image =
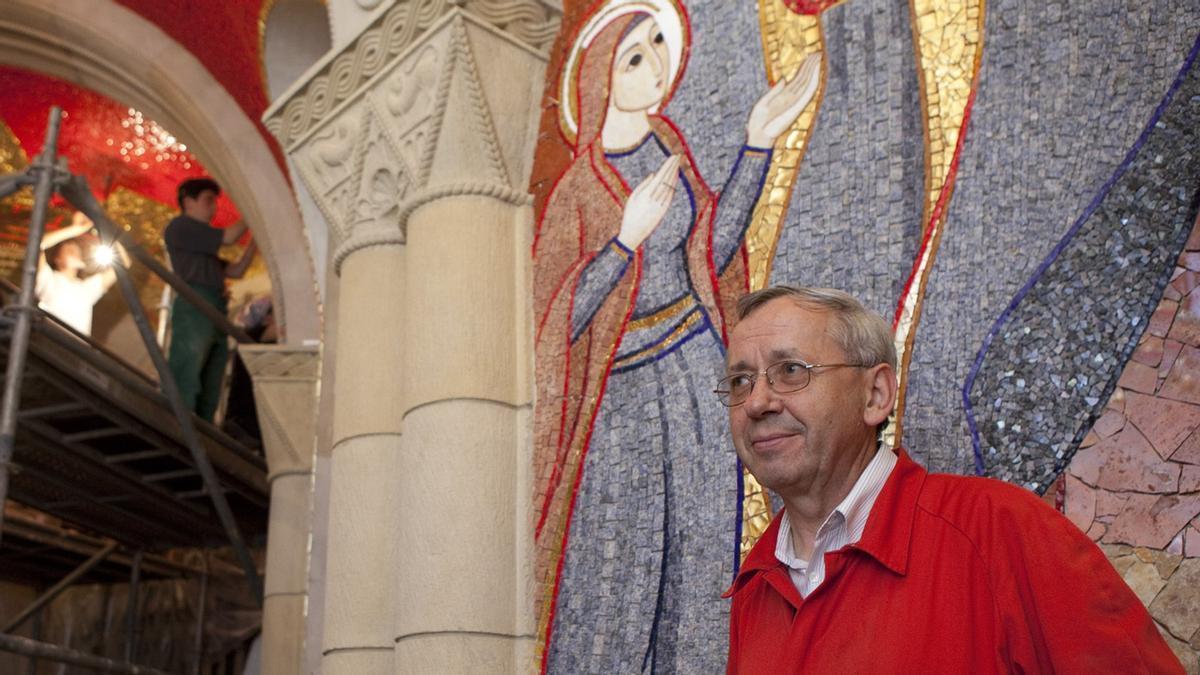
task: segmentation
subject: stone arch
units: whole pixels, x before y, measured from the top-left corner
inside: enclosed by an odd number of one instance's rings
[[[268,267],[275,295],[276,313],[291,345],[320,338],[320,308],[312,250],[288,180],[258,128],[223,87],[188,50],[139,15],[111,1],[69,0],[5,0],[5,10],[0,16],[0,63],[33,70],[69,81],[141,110],[180,136],[221,183],[249,222]]]
[[[274,0],[266,16],[263,39],[263,50],[269,100],[276,100],[318,60],[331,49],[331,29],[327,6],[320,0]]]

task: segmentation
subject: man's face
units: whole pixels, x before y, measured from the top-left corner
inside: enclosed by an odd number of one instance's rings
[[[81,247],[75,240],[69,240],[60,244],[55,258],[55,262],[59,271],[68,272],[78,272],[86,267],[83,257]]]
[[[765,376],[760,374],[747,401],[730,409],[730,427],[739,457],[760,482],[786,497],[821,489],[825,484],[840,482],[854,470],[853,464],[865,444],[874,444],[873,431],[864,418],[871,387],[870,370],[861,368],[814,369],[810,383],[802,390],[778,395],[769,387]],[[845,353],[829,334],[832,314],[807,309],[788,298],[776,298],[754,311],[732,330],[727,357],[728,374],[755,374],[782,360],[799,360],[812,364],[847,363]]]
[[[210,223],[216,214],[217,208],[217,194],[211,190],[203,190],[196,198],[184,197],[183,204],[185,214],[191,217],[206,223]]]

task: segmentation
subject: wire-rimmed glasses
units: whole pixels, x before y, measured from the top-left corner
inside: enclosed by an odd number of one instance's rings
[[[821,368],[853,367],[860,368],[871,367],[861,364],[842,363],[826,364],[810,364],[800,360],[785,360],[773,364],[761,371],[753,373],[737,373],[720,380],[714,392],[725,407],[733,407],[743,404],[751,395],[756,382],[761,375],[765,375],[769,387],[777,394],[787,394],[802,390],[810,384],[813,370]]]

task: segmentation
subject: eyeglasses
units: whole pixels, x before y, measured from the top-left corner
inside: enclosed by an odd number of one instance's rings
[[[833,368],[844,367],[865,368],[872,367],[867,365],[842,363],[834,364],[810,364],[797,360],[788,360],[775,363],[757,373],[740,373],[729,376],[721,380],[714,392],[725,407],[734,407],[742,404],[750,397],[756,382],[760,375],[765,375],[770,389],[777,394],[792,393],[803,389],[810,384],[813,370],[820,368]]]

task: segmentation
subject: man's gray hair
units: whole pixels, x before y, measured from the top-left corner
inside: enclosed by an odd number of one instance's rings
[[[849,362],[857,365],[872,366],[885,362],[895,370],[897,366],[897,356],[891,328],[881,316],[869,310],[851,295],[837,289],[799,287],[784,285],[776,285],[747,294],[739,300],[736,310],[738,319],[744,319],[769,302],[778,298],[787,298],[807,309],[830,312],[834,318],[831,327],[831,336],[840,346]]]

